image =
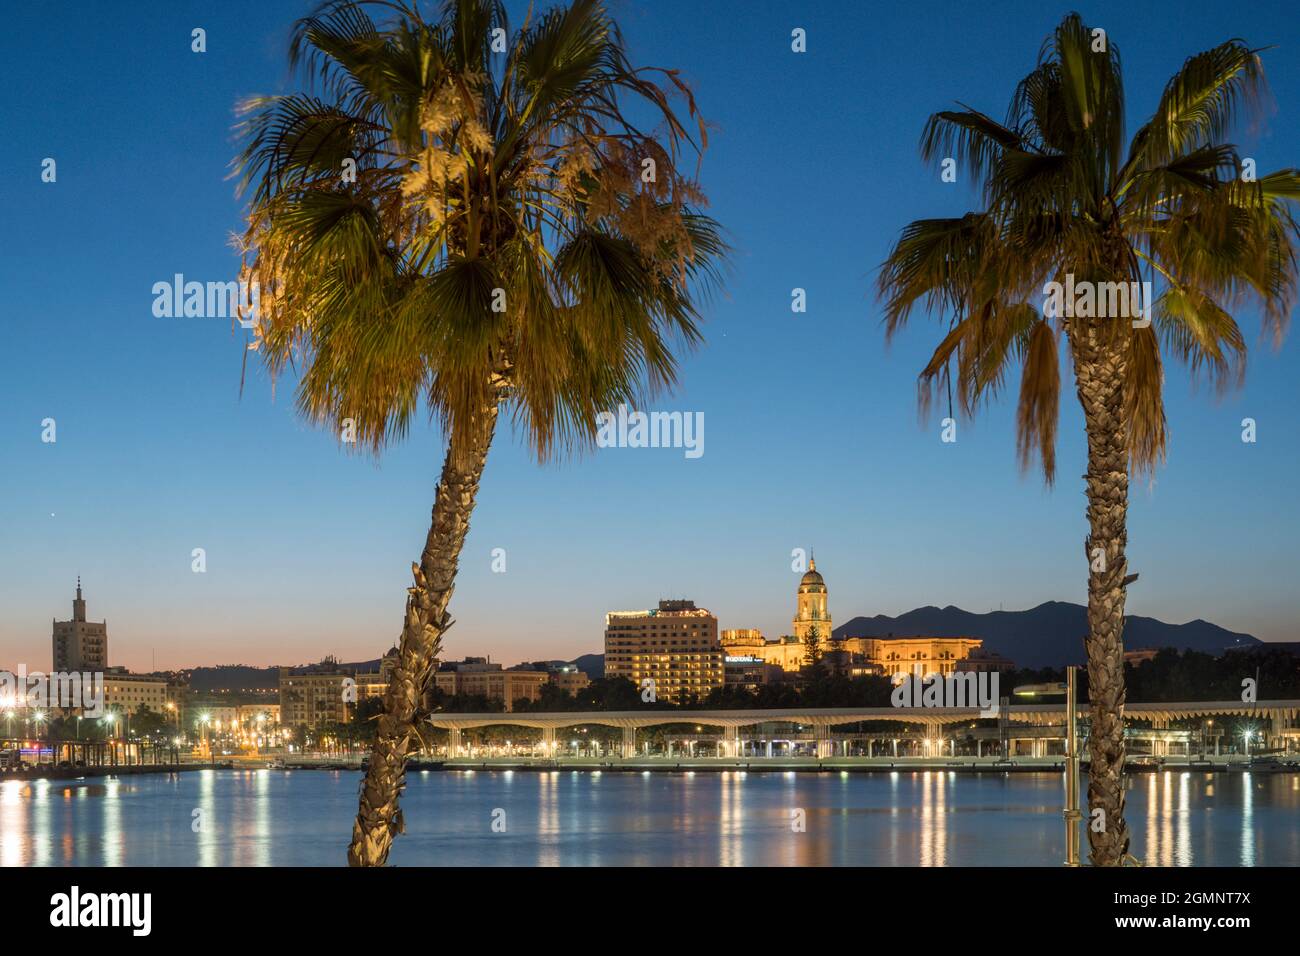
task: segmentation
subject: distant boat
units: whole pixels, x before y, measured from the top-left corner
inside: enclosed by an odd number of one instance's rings
[[[1292,759],[1285,759],[1279,755],[1268,754],[1250,757],[1246,768],[1251,772],[1293,772],[1300,769],[1300,761]]]

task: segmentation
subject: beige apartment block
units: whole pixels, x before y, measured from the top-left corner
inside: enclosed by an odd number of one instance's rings
[[[113,668],[104,673],[104,703],[108,709],[133,714],[145,707],[156,713],[171,714],[168,704],[174,701],[172,688],[167,678],[148,675],[133,674],[122,668]]]
[[[435,675],[435,684],[438,690],[446,694],[481,695],[490,700],[504,701],[506,712],[512,711],[516,701],[524,700],[534,701],[540,699],[542,687],[548,682],[550,675],[543,671],[516,669],[503,669],[499,663],[495,664],[484,658],[468,658],[464,661],[446,663]]]
[[[577,693],[589,686],[591,682],[586,673],[574,668],[551,671],[549,675],[550,682],[562,690],[572,694]]]
[[[281,668],[279,682],[281,723],[285,726],[315,728],[324,723],[344,722],[347,718],[346,690],[353,679],[350,674],[340,670],[330,661],[306,668]]]

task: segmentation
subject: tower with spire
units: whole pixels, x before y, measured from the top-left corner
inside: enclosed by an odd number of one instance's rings
[[[815,633],[817,642],[823,653],[828,649],[833,623],[827,607],[827,590],[823,577],[816,569],[815,557],[810,550],[809,570],[802,576],[797,593],[797,609],[793,622],[793,636],[802,644],[808,644],[810,636]]]
[[[107,621],[93,622],[87,620],[86,602],[83,596],[81,581],[78,575],[71,621],[53,621],[52,637],[53,651],[53,671],[103,672],[108,669],[108,652]]]

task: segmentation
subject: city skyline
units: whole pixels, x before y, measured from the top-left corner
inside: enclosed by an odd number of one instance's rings
[[[917,427],[914,378],[932,343],[933,327],[913,328],[885,350],[873,274],[896,232],[921,209],[945,215],[972,199],[966,183],[944,184],[915,154],[922,117],[963,97],[995,113],[1060,12],[1018,3],[1004,19],[956,8],[938,19],[917,11],[754,11],[722,3],[690,11],[695,30],[631,7],[621,23],[640,62],[681,65],[714,129],[700,177],[739,248],[726,293],[706,314],[706,346],[683,363],[680,389],[651,407],[704,414],[708,449],[698,460],[671,449],[603,448],[575,462],[536,467],[513,436],[494,447],[461,565],[444,655],[516,660],[596,653],[605,612],[680,596],[700,601],[729,626],[785,633],[791,549],[813,545],[836,581],[836,620],[949,603],[975,612],[1083,600],[1082,429],[1076,402],[1062,402],[1057,487],[1016,471],[1012,400],[959,427],[956,444],[940,443],[938,417]],[[127,11],[104,21],[53,21],[29,6],[1,44],[17,78],[0,93],[14,129],[10,177],[13,217],[27,224],[29,240],[0,261],[10,342],[0,361],[10,400],[1,424],[0,658],[45,661],[50,618],[65,615],[70,583],[80,573],[92,603],[113,628],[116,662],[138,671],[218,664],[374,659],[397,637],[410,562],[422,543],[442,449],[434,429],[420,427],[379,462],[343,453],[334,437],[297,419],[286,380],[275,391],[253,360],[240,396],[244,335],[227,320],[156,318],[152,286],[179,273],[208,281],[233,279],[238,260],[226,240],[242,223],[225,166],[237,100],[284,87],[283,40],[298,8],[202,11],[209,52],[189,52],[193,10]],[[1129,561],[1142,578],[1129,590],[1127,612],[1179,623],[1199,618],[1270,641],[1292,640],[1300,602],[1288,579],[1300,555],[1292,480],[1300,449],[1295,423],[1294,341],[1276,351],[1253,347],[1247,386],[1217,402],[1171,363],[1166,392],[1172,440],[1168,463],[1133,491]],[[1244,32],[1233,11],[1205,5],[1182,33],[1154,28],[1160,14],[1113,2],[1088,5],[1125,51],[1128,92],[1143,115],[1187,52]],[[1282,46],[1263,55],[1278,108],[1264,135],[1241,140],[1265,169],[1300,146],[1300,71],[1279,28],[1286,7],[1268,3],[1248,41]],[[840,118],[802,109],[854,71],[890,92],[891,110]],[[72,229],[114,238],[75,258],[52,252]],[[174,79],[169,85],[120,67],[133,50]],[[841,182],[842,202],[822,182],[827,168],[864,171]],[[809,53],[791,60],[791,26],[808,29]],[[930,52],[923,62],[885,36],[907,36]],[[1241,418],[1259,422],[1259,441],[1240,442]],[[58,159],[57,182],[41,182],[40,161]],[[793,288],[807,290],[808,312],[790,312]],[[44,419],[57,421],[57,442],[40,441]],[[860,45],[879,35],[874,62],[863,62]],[[206,571],[192,572],[193,548],[204,548]],[[493,571],[496,548],[504,549],[506,572]]]
[[[324,868],[448,867],[539,872],[554,909],[588,897],[566,871],[704,872],[715,885],[832,868],[887,868],[904,927],[955,900],[1029,938],[1141,928],[1248,931],[1287,918],[1286,888],[1256,869],[1300,864],[1300,507],[1295,314],[1300,304],[1300,70],[1293,3],[1042,3],[886,5],[849,0],[177,0],[164,4],[17,0],[0,35],[6,125],[0,440],[0,861],[23,880],[15,908],[41,928],[187,940],[229,867],[271,886],[284,866],[314,899],[333,888]],[[248,922],[338,942],[337,927],[273,893]],[[368,948],[421,934],[418,923],[364,913]],[[963,868],[998,869],[973,895]]]
[[[378,660],[392,648],[368,654],[363,650],[353,656],[328,649],[318,649],[314,655],[302,660],[277,659],[268,663],[242,660],[215,660],[199,663],[159,666],[151,648],[149,665],[123,664],[114,653],[111,660],[107,652],[106,616],[97,621],[88,614],[89,601],[83,596],[81,581],[78,577],[70,616],[62,622],[57,614],[53,617],[54,647],[51,671],[89,669],[123,668],[134,673],[148,673],[189,670],[200,667],[241,666],[265,668],[306,666],[329,659],[351,664],[362,663]],[[671,604],[697,605],[694,599],[678,596],[647,602],[644,608],[611,608],[606,610],[598,646],[568,654],[551,654],[543,646],[517,659],[501,655],[489,646],[465,647],[453,655],[443,654],[442,661],[482,658],[509,666],[545,661],[571,661],[580,657],[606,654],[610,618],[654,614],[653,608]],[[795,572],[797,592],[793,592],[796,614],[789,624],[770,629],[757,627],[737,621],[725,628],[721,618],[705,606],[699,604],[701,612],[707,613],[718,622],[718,635],[733,631],[765,637],[769,642],[786,638],[801,642],[805,640],[809,622],[815,623],[819,614],[832,631],[841,625],[835,625],[827,606],[826,590],[823,586],[820,610],[810,614],[805,606],[805,586],[809,573],[816,573],[816,563],[810,556],[806,572]],[[99,656],[88,665],[73,656],[60,663],[61,649],[78,622],[89,627],[100,643]],[[969,635],[918,633],[914,635],[896,635],[929,639],[961,637]],[[20,665],[31,671],[44,670],[37,655],[31,664],[24,658]],[[842,624],[873,615],[869,613],[852,613],[842,619]],[[1130,644],[1128,650],[1150,650],[1144,645]],[[859,639],[867,635],[846,633],[846,637]],[[122,644],[116,637],[112,642],[115,652]],[[998,608],[1013,613],[1034,608],[1018,609]],[[0,659],[0,668],[13,662]],[[1063,660],[1048,666],[1064,666]],[[817,583],[821,584],[821,576],[817,573]],[[1280,645],[1295,642],[1271,642]]]

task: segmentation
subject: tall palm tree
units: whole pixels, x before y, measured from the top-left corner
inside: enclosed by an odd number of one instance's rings
[[[1018,455],[1024,468],[1037,456],[1049,485],[1054,478],[1062,341],[1072,367],[1087,433],[1088,631],[1085,641],[1091,715],[1088,831],[1094,865],[1118,865],[1127,855],[1130,837],[1124,819],[1123,630],[1126,587],[1135,580],[1125,560],[1129,472],[1147,473],[1163,460],[1167,438],[1162,396],[1162,352],[1187,364],[1194,378],[1206,378],[1221,390],[1242,381],[1246,341],[1230,310],[1256,304],[1266,333],[1279,342],[1297,294],[1297,224],[1289,204],[1300,199],[1300,171],[1289,169],[1255,177],[1226,136],[1238,121],[1255,114],[1265,91],[1259,52],[1234,39],[1191,57],[1167,84],[1154,113],[1125,146],[1125,102],[1118,49],[1071,13],[1044,43],[1036,68],[1017,86],[1003,124],[970,107],[931,115],[920,148],[926,161],[953,156],[982,188],[982,208],[958,218],[917,220],[906,227],[882,267],[879,284],[888,336],[903,327],[917,302],[951,324],[919,378],[923,410],[945,386],[967,414],[1000,392],[1013,365],[1022,367],[1017,420]],[[1151,283],[1152,302],[1140,313],[1123,293],[1142,280]]]
[[[450,620],[447,609],[488,450],[503,408],[540,460],[590,446],[599,412],[621,402],[636,403],[675,383],[675,348],[700,342],[698,304],[716,285],[725,246],[683,159],[707,145],[693,99],[675,71],[631,66],[618,29],[599,0],[571,0],[512,31],[498,0],[448,0],[436,21],[425,21],[414,3],[333,0],[297,24],[291,39],[290,64],[304,76],[306,91],[247,101],[236,168],[251,199],[244,241],[246,280],[259,283],[260,299],[252,344],[274,376],[294,362],[299,412],[376,452],[405,435],[422,404],[440,425],[448,443],[425,546],[412,572],[398,654],[361,791],[348,857],[352,865],[382,865],[403,824],[399,806],[407,755],[418,740],[417,720]],[[684,103],[697,128],[688,131],[674,103]],[[367,6],[380,6],[385,22],[372,21]]]

